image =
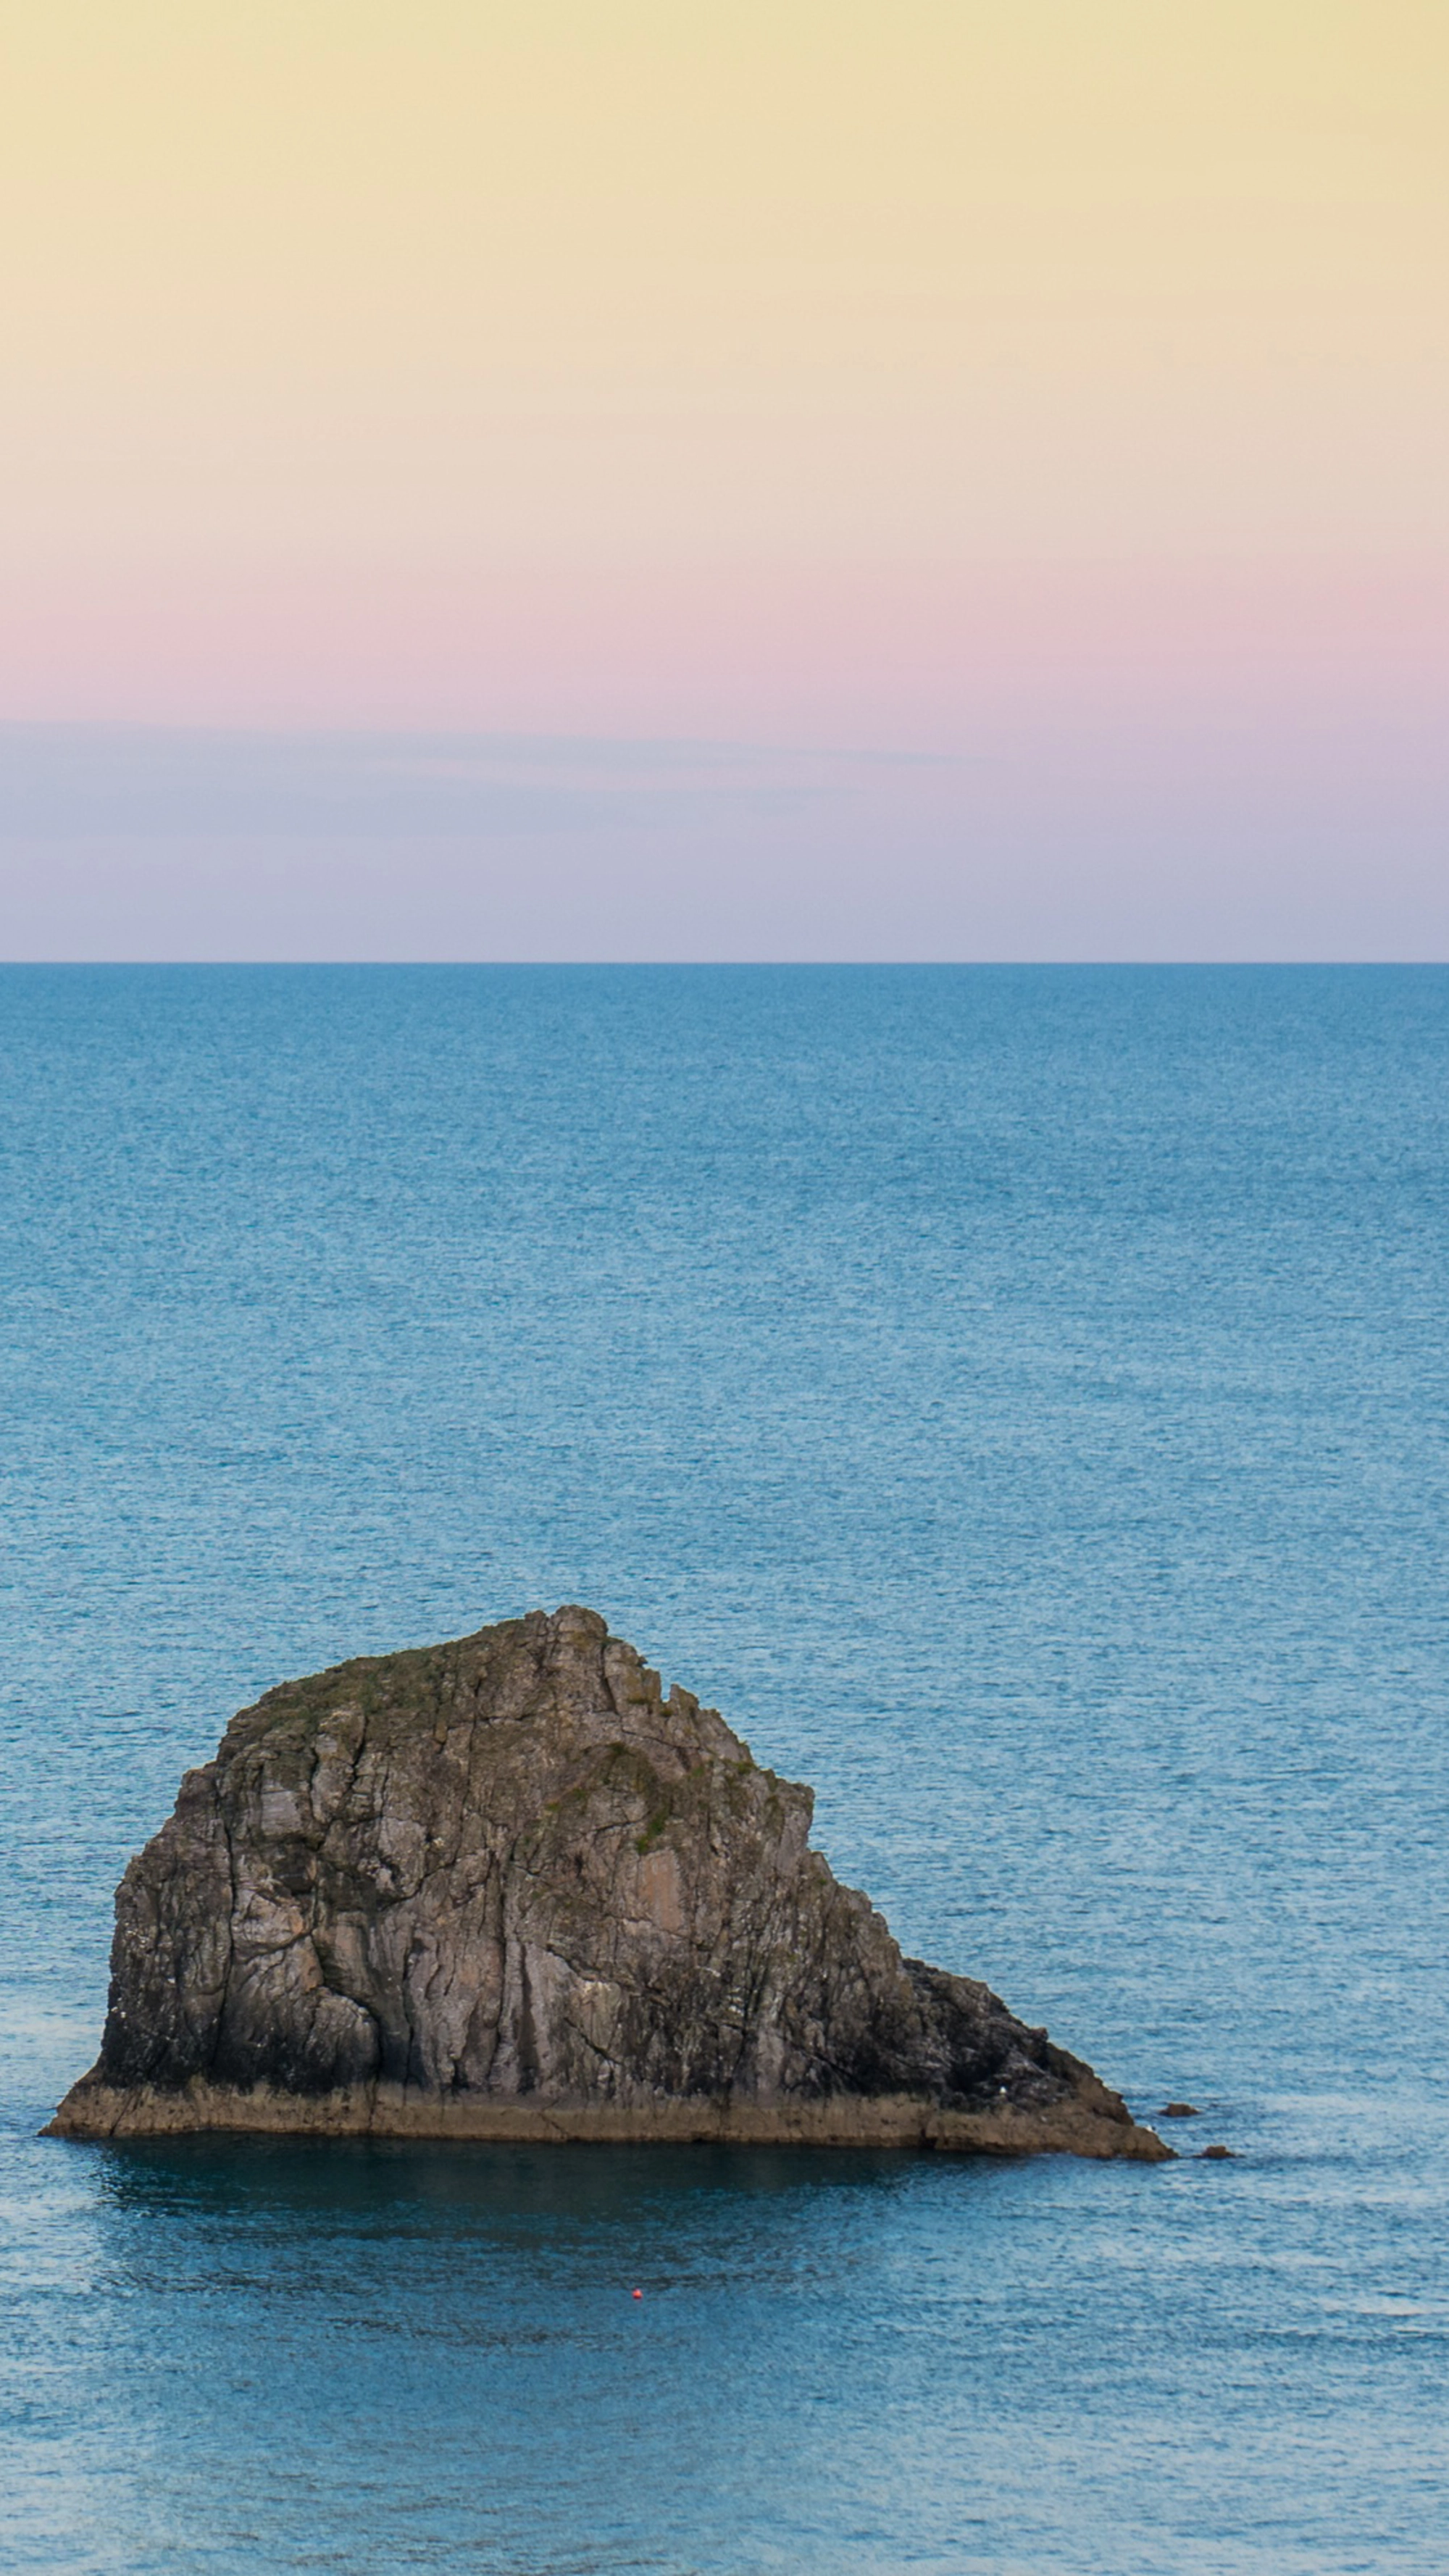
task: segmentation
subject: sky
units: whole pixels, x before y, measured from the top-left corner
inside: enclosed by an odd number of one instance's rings
[[[1449,956],[1449,9],[1432,0],[516,0],[0,0],[0,953],[11,955]]]

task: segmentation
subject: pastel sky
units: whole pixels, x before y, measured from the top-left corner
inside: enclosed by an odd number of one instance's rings
[[[1445,695],[1449,626],[1449,8],[1431,0],[295,0],[0,0],[0,816],[12,902],[7,953],[343,953],[348,834],[276,799],[278,743],[389,776],[397,848],[426,845],[438,890],[425,924],[398,877],[362,942],[366,953],[674,953],[1449,954]],[[397,802],[446,742],[515,784],[522,737],[535,786],[595,746],[593,822],[550,820],[551,888],[507,795],[439,828],[435,784]],[[166,847],[97,781],[137,759],[176,782]],[[700,755],[688,816],[677,804],[679,743],[733,748]],[[271,889],[248,898],[245,851],[266,846]],[[224,845],[242,892],[207,912]],[[597,902],[599,830],[612,850],[612,905]],[[768,845],[754,911],[737,890]]]

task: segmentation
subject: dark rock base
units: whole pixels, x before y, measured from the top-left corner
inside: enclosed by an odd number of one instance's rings
[[[650,2107],[429,2095],[383,2085],[354,2087],[308,2098],[264,2086],[242,2091],[196,2079],[177,2092],[116,2088],[85,2078],[69,2094],[44,2134],[75,2139],[223,2133],[499,2142],[695,2143],[908,2149],[1002,2156],[1065,2152],[1089,2158],[1160,2162],[1174,2155],[1159,2137],[1116,2110],[1104,2087],[1102,2108],[1078,2097],[1036,2111],[1009,2104],[979,2112],[949,2111],[905,2096],[784,2102],[669,2101]]]

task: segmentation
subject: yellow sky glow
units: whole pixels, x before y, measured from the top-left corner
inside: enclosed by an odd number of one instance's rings
[[[231,581],[284,592],[310,569],[349,585],[624,579],[910,578],[921,572],[1276,562],[1421,569],[1446,551],[1449,11],[1414,0],[1157,0],[897,0],[889,7],[534,0],[512,7],[403,0],[48,0],[44,10],[7,1],[0,89],[3,399],[0,554],[31,617],[169,585],[195,628]],[[77,690],[92,712],[105,675],[78,645]],[[24,674],[19,631],[0,649],[0,672]],[[243,705],[248,644],[224,662]],[[306,647],[326,661],[325,617]]]

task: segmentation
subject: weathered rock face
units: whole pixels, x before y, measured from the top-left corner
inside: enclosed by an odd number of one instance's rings
[[[589,1610],[565,1607],[431,1649],[360,1661],[273,1691],[231,1722],[215,1760],[184,1779],[174,1815],[127,1871],[118,1894],[109,2014],[98,2064],[67,2096],[52,2127],[71,2136],[222,2127],[471,2136],[735,2137],[1075,2151],[1152,2158],[1170,2152],[1080,2063],[1016,2021],[986,1987],[903,1958],[884,1921],[808,1847],[812,1794],[761,1769],[717,1715],[659,1678]]]

